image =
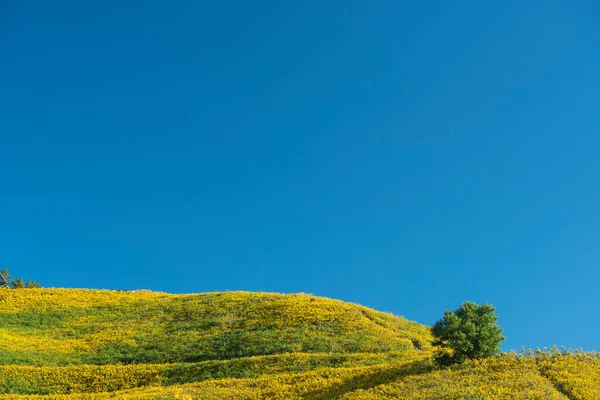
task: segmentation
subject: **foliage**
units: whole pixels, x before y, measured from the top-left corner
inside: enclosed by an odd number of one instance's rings
[[[11,281],[13,278],[9,273],[7,269],[5,268],[0,271],[0,287],[9,288],[11,288]]]
[[[404,379],[370,389],[347,394],[341,399],[348,400],[421,399],[469,399],[473,400],[536,399],[542,400],[559,399],[568,399],[537,371],[535,360],[517,360],[507,357],[493,357],[487,359],[468,361],[464,364],[423,374],[411,375]]]
[[[600,394],[600,382],[597,377],[600,370],[597,363],[598,357],[592,353],[570,354],[552,356],[546,352],[530,356],[519,356],[511,354],[479,360],[468,361],[463,364],[440,370],[434,370],[429,358],[415,351],[414,358],[367,366],[351,366],[319,368],[303,372],[283,372],[246,378],[231,378],[213,379],[182,384],[150,384],[143,387],[112,392],[81,393],[14,397],[0,394],[0,399],[103,399],[114,398],[135,400],[140,399],[202,399],[206,400],[229,399],[271,399],[292,400],[296,399],[319,400],[332,399],[353,400],[427,399],[516,400],[569,400],[596,400]],[[546,365],[560,375],[564,365],[572,365],[574,374],[579,366],[583,362],[588,369],[578,373],[573,386],[585,391],[562,392],[558,380],[548,379],[544,372]],[[96,381],[101,382],[108,379],[98,372]]]
[[[26,283],[22,278],[18,278],[11,282],[11,285],[13,289],[24,288],[41,288],[41,285],[37,282],[33,280],[28,280]]]
[[[436,362],[441,365],[448,365],[456,363],[461,363],[468,359],[479,359],[500,354],[500,344],[505,339],[502,335],[502,330],[497,324],[494,307],[486,303],[480,306],[472,302],[465,302],[455,311],[446,311],[443,318],[434,324],[432,331],[435,340],[433,344],[442,347],[436,355]]]
[[[0,271],[0,288],[11,288],[15,289],[20,288],[41,288],[41,285],[37,281],[30,280],[26,282],[21,278],[14,279],[10,276],[9,271],[5,268]]]
[[[194,295],[172,295],[142,291],[137,292],[53,289],[0,290],[0,399],[31,400],[65,399],[179,399],[230,400],[287,399],[325,400],[330,399],[360,400],[408,398],[421,399],[555,399],[597,400],[600,396],[600,358],[597,354],[563,350],[533,351],[472,360],[443,369],[435,369],[429,328],[404,319],[356,305],[302,294],[292,295],[235,292]]]
[[[417,352],[409,353],[314,354],[297,353],[267,356],[258,356],[227,360],[214,360],[197,363],[109,365],[33,366],[10,365],[0,366],[0,392],[11,393],[7,388],[26,387],[17,393],[50,393],[54,394],[102,392],[128,389],[146,386],[183,384],[213,379],[258,377],[273,374],[304,372],[321,368],[349,368],[371,366],[402,362],[425,360],[427,356]]]
[[[233,379],[229,378],[209,380],[200,382],[169,386],[151,385],[141,388],[115,392],[96,392],[93,397],[86,393],[80,393],[46,396],[20,396],[19,399],[104,399],[108,398],[131,399],[171,399],[175,398],[186,399],[275,399],[286,400],[301,399],[314,400],[338,398],[345,393],[362,388],[375,386],[387,382],[412,374],[426,372],[430,367],[430,363],[426,360],[410,360],[402,362],[394,362],[383,365],[334,368],[322,368],[311,371],[296,373],[283,373],[252,378]],[[13,398],[0,395],[0,399]]]
[[[470,360],[462,364],[424,374],[415,374],[388,384],[379,385],[367,390],[359,390],[348,393],[340,398],[346,400],[379,400],[403,398],[412,399],[550,399],[597,400],[600,396],[600,357],[599,353],[564,350],[560,351],[555,347],[547,351],[525,351],[520,355],[510,353],[479,360]]]
[[[562,349],[560,352],[556,346],[551,349],[546,351],[541,351],[537,348],[535,352],[530,352],[527,358],[535,360],[538,368],[543,376],[553,383],[556,388],[570,399],[577,400],[598,400],[600,397],[600,353],[592,352],[587,353],[580,350],[574,351]],[[524,358],[526,354],[522,354],[519,358]]]
[[[17,290],[0,290],[0,364],[49,365],[80,364],[115,364],[197,362],[208,360],[299,352],[310,353],[374,353],[414,351],[413,339],[424,343],[424,351],[428,350],[431,338],[428,328],[405,319],[344,302],[302,294],[292,295],[235,292],[194,295],[173,295],[149,292],[124,292],[64,289],[30,289],[25,291]]]

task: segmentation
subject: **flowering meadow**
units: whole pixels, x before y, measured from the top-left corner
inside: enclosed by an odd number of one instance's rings
[[[595,353],[573,352],[557,349],[512,353],[441,369],[433,364],[430,328],[414,322],[354,304],[302,294],[291,295],[237,292],[173,295],[165,293],[66,289],[0,289],[0,399],[339,399],[351,400],[384,399],[555,399],[599,400],[600,396],[600,357]]]

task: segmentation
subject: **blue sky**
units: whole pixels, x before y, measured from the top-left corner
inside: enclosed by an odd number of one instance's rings
[[[131,2],[5,1],[0,5],[0,266],[50,287],[143,288],[177,293],[229,290],[304,292],[360,303],[430,324],[465,300],[494,303],[508,339],[504,349],[558,345],[599,350],[600,205],[600,7],[594,1],[416,2],[389,1]]]

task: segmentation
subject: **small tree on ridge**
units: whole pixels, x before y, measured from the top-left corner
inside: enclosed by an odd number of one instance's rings
[[[443,318],[434,324],[431,331],[435,339],[433,344],[442,347],[435,355],[436,362],[440,365],[448,365],[456,363],[461,363],[468,359],[478,359],[493,356],[500,353],[500,344],[506,339],[502,334],[502,328],[497,325],[498,318],[494,314],[495,308],[487,303],[480,306],[472,302],[465,302],[455,311],[446,311]]]

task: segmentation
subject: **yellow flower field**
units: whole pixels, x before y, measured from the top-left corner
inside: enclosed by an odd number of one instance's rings
[[[570,352],[553,349],[547,352],[513,353],[443,369],[436,368],[432,360],[432,339],[429,327],[354,304],[303,294],[290,295],[239,292],[174,295],[144,291],[124,292],[69,289],[0,289],[0,399],[311,399],[315,400],[338,399],[352,400],[385,399],[557,399],[598,400],[600,396],[600,358],[597,353]]]

